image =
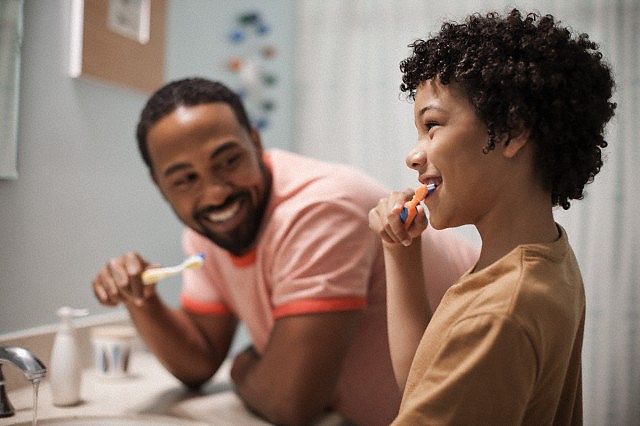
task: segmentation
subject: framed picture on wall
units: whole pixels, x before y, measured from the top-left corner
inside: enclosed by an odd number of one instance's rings
[[[70,40],[70,51],[69,72],[72,77],[88,77],[130,88],[147,93],[153,92],[164,83],[166,8],[166,0],[72,0]]]
[[[146,44],[149,40],[150,22],[150,0],[109,0],[107,25],[110,30],[114,32],[130,38],[142,44]]]

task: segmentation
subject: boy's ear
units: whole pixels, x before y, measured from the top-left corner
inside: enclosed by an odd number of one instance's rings
[[[516,156],[521,149],[526,145],[529,140],[530,132],[528,129],[522,128],[517,131],[516,135],[511,135],[509,139],[503,144],[502,153],[506,158],[512,158]]]

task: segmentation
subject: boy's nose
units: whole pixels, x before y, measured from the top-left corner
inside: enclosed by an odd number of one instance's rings
[[[422,150],[415,148],[411,151],[410,151],[406,157],[406,164],[409,168],[414,169],[418,169],[425,164],[426,160],[426,153]]]

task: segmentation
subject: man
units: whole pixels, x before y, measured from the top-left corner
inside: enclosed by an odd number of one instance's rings
[[[152,286],[142,286],[141,273],[150,263],[133,251],[107,263],[94,280],[93,289],[100,302],[109,306],[124,303],[144,340],[168,370],[187,386],[197,387],[212,377],[226,357],[239,319],[247,326],[253,345],[235,357],[230,373],[237,393],[248,407],[272,423],[305,425],[330,408],[350,421],[365,425],[388,424],[396,415],[401,397],[393,376],[386,331],[384,263],[380,242],[368,231],[368,212],[386,192],[377,182],[347,167],[324,163],[280,150],[263,151],[258,133],[252,128],[239,98],[220,83],[197,78],[171,82],[153,95],[142,112],[137,132],[140,151],[156,185],[184,225],[183,244],[186,254],[205,253],[204,267],[184,272],[180,309],[171,309],[161,301]],[[448,286],[472,265],[476,253],[450,234],[430,232],[425,240],[425,276],[434,305]]]

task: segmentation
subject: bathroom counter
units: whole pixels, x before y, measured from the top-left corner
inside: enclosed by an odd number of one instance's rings
[[[121,418],[130,416],[169,419],[174,425],[204,424],[227,425],[269,425],[247,410],[232,389],[229,378],[230,361],[225,362],[213,379],[198,392],[189,391],[167,372],[152,354],[146,351],[138,351],[133,353],[130,366],[130,376],[118,379],[102,377],[94,370],[90,368],[83,371],[81,396],[83,400],[80,404],[70,407],[53,407],[50,384],[46,379],[39,385],[38,406],[38,420],[92,416],[112,416]],[[14,407],[16,414],[12,417],[0,419],[0,426],[33,421],[33,388],[25,379],[25,386],[9,392],[9,398]],[[323,418],[319,424],[325,426],[340,424],[340,417],[334,414]]]

